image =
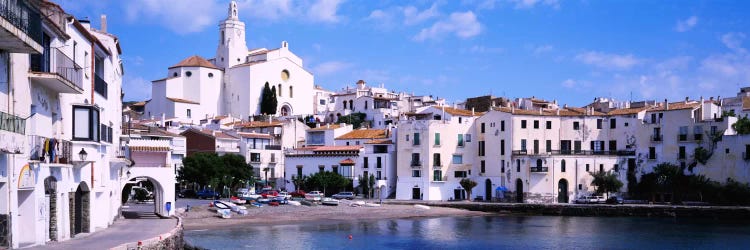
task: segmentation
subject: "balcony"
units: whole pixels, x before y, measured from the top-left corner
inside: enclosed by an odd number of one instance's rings
[[[19,134],[24,134],[26,126],[26,119],[0,111],[0,130],[6,131]]]
[[[58,49],[51,49],[50,54],[36,55],[31,56],[29,77],[32,82],[43,86],[58,93],[70,93],[79,94],[83,92],[82,85],[82,68],[78,65],[70,58]],[[51,64],[52,60],[56,64]]]
[[[678,141],[682,142],[687,141],[687,139],[688,135],[686,134],[679,134],[678,137]]]
[[[282,146],[280,145],[265,145],[265,150],[281,150],[282,148]]]
[[[102,79],[98,74],[95,74],[95,87],[94,89],[96,93],[97,93],[106,99],[108,96],[107,97],[108,86],[107,82]]]
[[[72,164],[72,143],[66,140],[49,138],[35,135],[28,136],[30,152],[29,159],[30,161],[54,164]]]
[[[447,181],[447,177],[439,176],[433,176],[432,182],[443,182]]]
[[[514,150],[512,151],[512,155],[526,155],[528,154],[527,150],[523,149],[524,150]]]
[[[530,172],[533,173],[547,173],[548,171],[548,167],[536,166],[538,167],[530,167]]]
[[[12,53],[19,53],[34,54],[43,52],[43,48],[41,44],[42,36],[42,30],[40,14],[36,11],[28,6],[25,1],[19,0],[0,0],[0,50]]]
[[[417,160],[412,160],[410,165],[413,167],[420,167],[422,166],[422,162]]]
[[[655,135],[651,135],[651,141],[654,142],[661,142],[663,140],[662,135],[658,134],[653,134]]]

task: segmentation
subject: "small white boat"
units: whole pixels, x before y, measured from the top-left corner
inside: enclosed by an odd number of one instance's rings
[[[224,219],[228,219],[231,218],[231,210],[229,209],[217,209],[217,212],[220,217]]]
[[[332,206],[337,206],[339,205],[339,201],[335,199],[329,198],[323,198],[321,202],[323,205]]]
[[[296,206],[301,206],[301,203],[298,201],[289,200],[288,203],[289,205]]]
[[[416,208],[428,210],[430,209],[430,207],[425,205],[415,204],[414,207]]]
[[[365,204],[365,202],[363,201],[354,201],[356,202],[351,202],[350,205],[352,207],[357,207],[364,206]]]
[[[364,206],[367,207],[381,207],[381,205],[380,204],[372,203],[365,203]]]
[[[248,201],[241,199],[230,199],[231,202],[235,204],[244,204]]]

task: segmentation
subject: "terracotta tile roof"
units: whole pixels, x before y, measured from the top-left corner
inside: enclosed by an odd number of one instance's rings
[[[346,139],[379,139],[386,138],[387,131],[384,129],[357,129],[359,130],[354,130],[348,133],[338,137],[337,140]]]
[[[168,68],[185,67],[202,67],[215,69],[219,69],[219,68],[200,56],[195,55],[189,57],[170,67]]]
[[[180,103],[197,104],[201,104],[198,102],[192,101],[179,98],[166,97],[168,98],[165,98],[171,101]]]
[[[470,110],[457,109],[455,108],[444,106],[431,106],[433,107],[441,110],[444,108],[446,113],[456,116],[472,116],[472,111]],[[484,113],[480,112],[474,112],[476,116],[480,116]]]
[[[742,109],[745,110],[749,110],[750,108],[750,97],[745,96],[745,97],[742,98]]]
[[[214,136],[218,139],[230,139],[235,140],[240,138],[238,138],[228,134],[221,131],[215,131]]]
[[[323,131],[327,130],[336,129],[342,127],[342,125],[340,124],[331,124],[327,125],[324,126],[322,124],[320,127],[312,128],[308,129],[308,131]]]
[[[375,139],[373,140],[371,140],[364,143],[366,144],[393,144],[393,141],[388,139]]]
[[[696,108],[700,106],[700,103],[695,101],[690,101],[686,103],[683,101],[679,101],[681,102],[676,102],[670,103],[669,102],[668,109],[662,104],[660,105],[651,107],[648,111],[667,111],[676,110],[691,109]]]
[[[243,138],[255,138],[266,139],[270,139],[274,138],[270,135],[266,134],[253,133],[239,132],[237,134]]]
[[[273,127],[277,127],[282,126],[282,122],[276,121],[269,122],[263,121],[253,121],[249,122],[235,122],[234,124],[230,123],[224,125],[234,125],[235,128],[252,128]]]
[[[638,108],[627,108],[615,109],[608,112],[607,111],[607,115],[627,115],[636,114],[641,112],[647,110],[647,107],[640,107]]]
[[[323,146],[316,147],[312,150],[314,151],[354,151],[362,149],[363,147],[359,145],[353,145],[349,146]]]
[[[129,147],[131,151],[148,152],[165,152],[170,151],[170,148],[169,147],[149,146],[131,146]]]
[[[511,113],[515,115],[524,115],[547,116],[586,116],[586,108],[579,108],[569,107],[560,109],[544,109],[540,112],[539,110],[513,109],[505,107],[496,107],[492,110],[508,113]],[[602,116],[606,115],[605,113],[594,111],[591,116]],[[558,110],[560,111],[558,115]]]
[[[350,159],[352,158],[347,158],[347,159],[340,161],[340,165],[353,165],[355,164],[354,160]]]

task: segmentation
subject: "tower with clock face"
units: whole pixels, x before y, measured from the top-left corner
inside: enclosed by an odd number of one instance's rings
[[[219,28],[219,41],[214,63],[220,68],[225,69],[244,62],[248,51],[245,39],[245,26],[244,22],[240,21],[238,17],[238,9],[236,1],[231,1],[227,14],[227,18],[220,23]]]

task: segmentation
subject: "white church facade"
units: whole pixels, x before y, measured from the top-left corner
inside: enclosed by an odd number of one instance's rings
[[[313,114],[313,97],[314,75],[303,67],[303,60],[289,50],[289,44],[285,41],[281,42],[281,47],[274,49],[261,48],[248,50],[245,38],[245,23],[239,20],[238,11],[236,2],[232,1],[228,9],[227,18],[219,24],[219,39],[215,58],[205,59],[199,56],[191,56],[169,68],[166,78],[152,81],[152,98],[146,105],[144,112],[145,117],[157,119],[163,118],[184,123],[199,124],[201,120],[221,115],[228,115],[245,119],[250,116],[260,114],[261,96],[266,83],[275,89],[278,103],[276,115],[281,116]]]

